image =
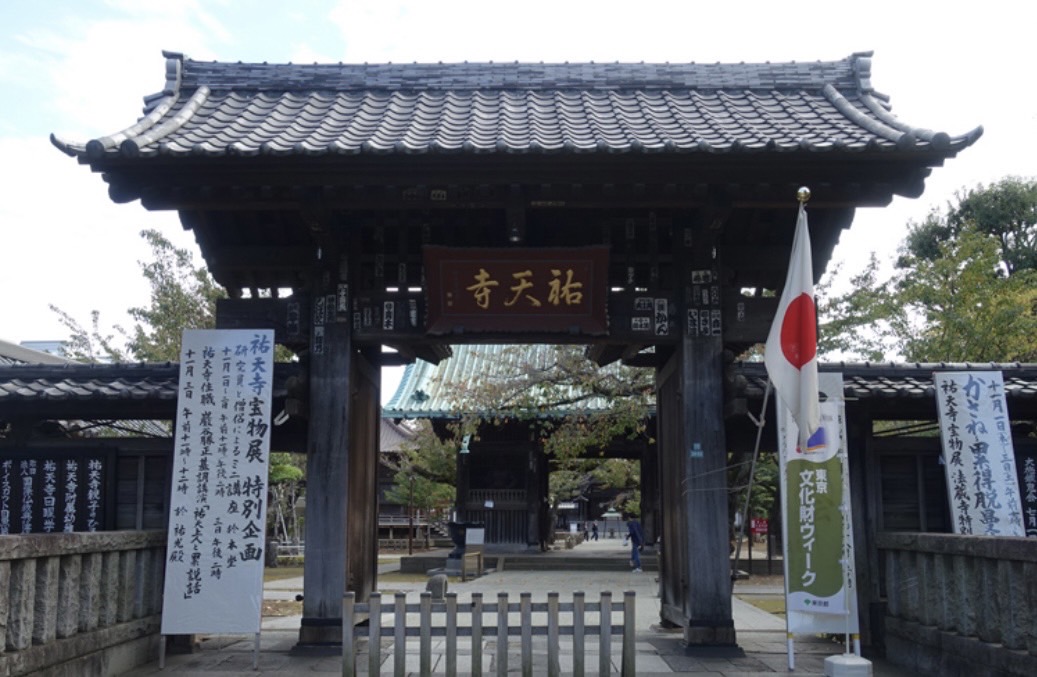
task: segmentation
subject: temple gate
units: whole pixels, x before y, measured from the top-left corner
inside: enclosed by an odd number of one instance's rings
[[[147,210],[178,210],[184,227],[193,231],[210,271],[232,298],[219,305],[219,327],[273,327],[278,341],[298,352],[305,375],[290,386],[284,414],[307,421],[308,470],[303,645],[339,641],[344,587],[366,597],[375,581],[375,455],[377,451],[379,366],[419,358],[434,362],[449,358],[449,343],[580,343],[599,365],[621,360],[657,369],[659,430],[658,477],[661,504],[681,509],[663,513],[662,617],[681,626],[689,643],[734,643],[727,531],[725,418],[745,410],[739,383],[726,377],[725,365],[767,335],[788,259],[799,185],[813,189],[810,214],[815,274],[819,275],[857,207],[886,205],[894,195],[919,196],[930,169],[975,142],[982,130],[956,137],[912,127],[894,118],[870,82],[870,54],[811,64],[512,64],[284,65],[198,62],[168,53],[165,90],[146,99],[145,117],[124,131],[79,145],[54,138],[54,144],[104,176],[114,202],[140,201]]]

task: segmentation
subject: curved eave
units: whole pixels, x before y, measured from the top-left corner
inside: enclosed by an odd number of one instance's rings
[[[804,137],[791,142],[742,143],[738,141],[711,143],[704,140],[685,146],[668,143],[658,146],[649,146],[635,142],[621,146],[579,147],[567,142],[554,146],[534,144],[524,147],[496,146],[484,147],[468,144],[458,147],[445,147],[436,143],[414,146],[398,143],[391,146],[381,146],[366,141],[357,146],[328,146],[319,148],[302,143],[287,147],[268,142],[252,148],[233,144],[219,146],[207,141],[185,148],[149,141],[142,144],[140,138],[125,138],[117,148],[98,150],[115,137],[106,137],[80,144],[51,135],[52,144],[64,153],[98,170],[122,163],[158,160],[190,161],[202,158],[246,159],[257,158],[333,158],[345,160],[349,158],[398,158],[402,161],[409,157],[496,157],[502,159],[519,156],[588,157],[599,156],[632,156],[707,157],[728,156],[734,158],[765,154],[776,155],[857,155],[870,154],[949,158],[974,144],[983,135],[984,127],[980,126],[966,133],[955,136],[918,128],[891,133],[895,140],[873,139],[867,142],[847,143],[839,139],[815,141]],[[168,130],[159,129],[155,136],[169,134]]]
[[[417,156],[605,156],[620,155],[704,156],[800,153],[904,153],[947,158],[975,143],[983,127],[955,136],[905,124],[890,113],[887,98],[871,89],[869,53],[859,53],[842,62],[810,64],[751,64],[707,66],[658,64],[491,64],[336,65],[200,64],[169,53],[166,89],[149,99],[145,117],[121,131],[81,144],[51,136],[58,149],[98,169],[120,161],[214,158],[406,157]]]

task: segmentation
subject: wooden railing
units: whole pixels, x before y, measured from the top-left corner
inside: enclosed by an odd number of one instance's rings
[[[972,663],[975,675],[983,673],[1037,675],[1037,563],[1037,539],[918,533],[881,533],[876,540],[881,561],[887,607],[883,641],[889,658],[921,674],[948,674]]]
[[[388,674],[382,662],[382,637],[393,639],[393,673],[399,676],[407,674],[407,638],[418,637],[419,675],[432,674],[432,637],[443,637],[443,664],[436,669],[451,677],[458,674],[458,637],[470,637],[470,649],[466,652],[471,664],[464,666],[465,674],[482,675],[484,637],[495,637],[495,656],[496,676],[508,675],[509,637],[519,637],[521,674],[533,674],[533,635],[546,636],[547,653],[546,670],[548,676],[560,675],[561,635],[572,637],[572,674],[581,677],[585,674],[585,638],[589,635],[599,637],[599,665],[590,673],[608,676],[611,672],[611,641],[613,635],[621,635],[621,676],[633,677],[635,673],[635,592],[627,591],[620,606],[613,607],[611,592],[601,592],[600,602],[587,602],[583,592],[574,592],[572,603],[560,602],[558,593],[548,593],[546,602],[532,603],[531,593],[521,593],[519,603],[510,603],[508,593],[498,593],[496,603],[483,603],[482,593],[472,593],[470,604],[459,604],[456,593],[447,593],[444,600],[434,601],[430,592],[421,593],[419,604],[408,604],[405,593],[396,593],[392,604],[382,604],[381,593],[371,593],[369,604],[356,603],[354,592],[346,593],[343,603],[343,676],[351,677],[357,674],[357,639],[366,638],[368,674]],[[418,625],[408,627],[408,614],[418,614]],[[484,614],[493,614],[495,624],[484,625]],[[597,624],[588,624],[588,614],[596,615]],[[622,614],[621,622],[613,623],[613,613]],[[535,625],[532,614],[547,619]],[[390,623],[383,625],[382,615],[391,615]],[[359,625],[362,620],[368,620],[366,627]]]
[[[97,674],[96,661],[111,666],[124,665],[127,669],[147,660],[157,649],[161,610],[166,534],[160,531],[119,531],[111,532],[44,534],[0,536],[0,612],[6,616],[6,623],[0,623],[0,675],[31,674],[60,668],[68,674]]]

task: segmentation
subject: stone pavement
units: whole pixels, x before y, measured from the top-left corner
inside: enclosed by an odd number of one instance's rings
[[[787,672],[784,618],[763,611],[746,601],[758,596],[781,596],[781,577],[753,578],[736,583],[733,611],[738,647],[683,647],[680,632],[659,629],[658,584],[655,572],[575,571],[511,571],[503,570],[463,583],[456,579],[450,580],[449,591],[458,593],[459,602],[467,602],[472,592],[483,592],[485,602],[496,601],[497,592],[509,592],[509,601],[517,602],[520,592],[531,592],[534,603],[545,601],[548,592],[559,592],[561,601],[571,601],[571,593],[582,589],[588,601],[597,601],[601,591],[612,591],[614,603],[621,602],[624,590],[636,592],[636,671],[638,675],[696,674],[729,677]],[[264,617],[258,674],[300,675],[341,674],[342,666],[340,655],[298,655],[291,653],[298,636],[300,617]],[[252,675],[253,637],[220,636],[203,639],[201,650],[191,655],[167,655],[165,672],[180,675]],[[842,653],[842,645],[814,637],[796,637],[796,675],[823,675],[825,657]],[[268,599],[293,599],[303,588],[299,578],[267,582],[264,595]],[[619,540],[582,543],[573,552],[588,556],[614,557],[624,551]],[[408,603],[414,603],[425,582],[397,582],[389,576],[378,585],[389,603],[395,591],[408,592]],[[534,675],[546,674],[547,647],[545,638],[533,638]],[[483,638],[483,674],[495,675],[496,638]],[[597,674],[599,658],[597,637],[587,636],[585,658],[588,675]],[[458,673],[470,672],[470,639],[458,638]],[[443,674],[445,666],[443,638],[432,638],[433,672]],[[911,673],[872,658],[874,676],[906,677]],[[510,638],[508,672],[520,672],[519,638]],[[418,674],[418,639],[408,640],[408,674]],[[572,668],[571,640],[562,637],[560,661],[563,672]],[[393,673],[391,642],[383,641],[381,675]],[[619,675],[621,636],[613,636],[610,655],[613,673]],[[135,677],[160,674],[157,662],[127,673]],[[363,640],[357,663],[358,671],[366,675],[368,658]],[[394,564],[380,566],[380,573],[390,573]]]

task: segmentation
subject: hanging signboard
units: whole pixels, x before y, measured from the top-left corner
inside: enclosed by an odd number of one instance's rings
[[[228,633],[256,633],[260,631],[270,427],[274,343],[272,330],[185,330],[182,343],[162,625],[161,634]]]
[[[1026,537],[1037,537],[1037,444],[1029,447],[1024,447],[1017,450],[1017,462],[1018,477],[1022,503],[1024,529]]]
[[[423,251],[428,300],[428,332],[433,335],[466,332],[561,332],[604,336],[608,331],[607,306],[608,246],[598,246],[563,248],[457,248],[426,246]]]
[[[934,374],[944,460],[954,532],[960,534],[973,534],[991,536],[1024,536],[1023,518],[1010,425],[1001,371],[991,372],[942,372]]]
[[[819,390],[826,395],[819,408],[827,443],[821,450],[805,452],[797,446],[798,432],[795,422],[784,407],[778,407],[779,437],[782,485],[783,533],[787,621],[788,633],[813,633],[824,632],[854,634],[859,632],[856,599],[854,557],[846,447],[845,409],[841,374],[823,373],[819,375]]]
[[[109,519],[112,498],[110,490],[113,452],[96,450],[57,450],[35,449],[31,451],[0,453],[0,534],[52,533],[82,531],[96,531],[114,528]]]

